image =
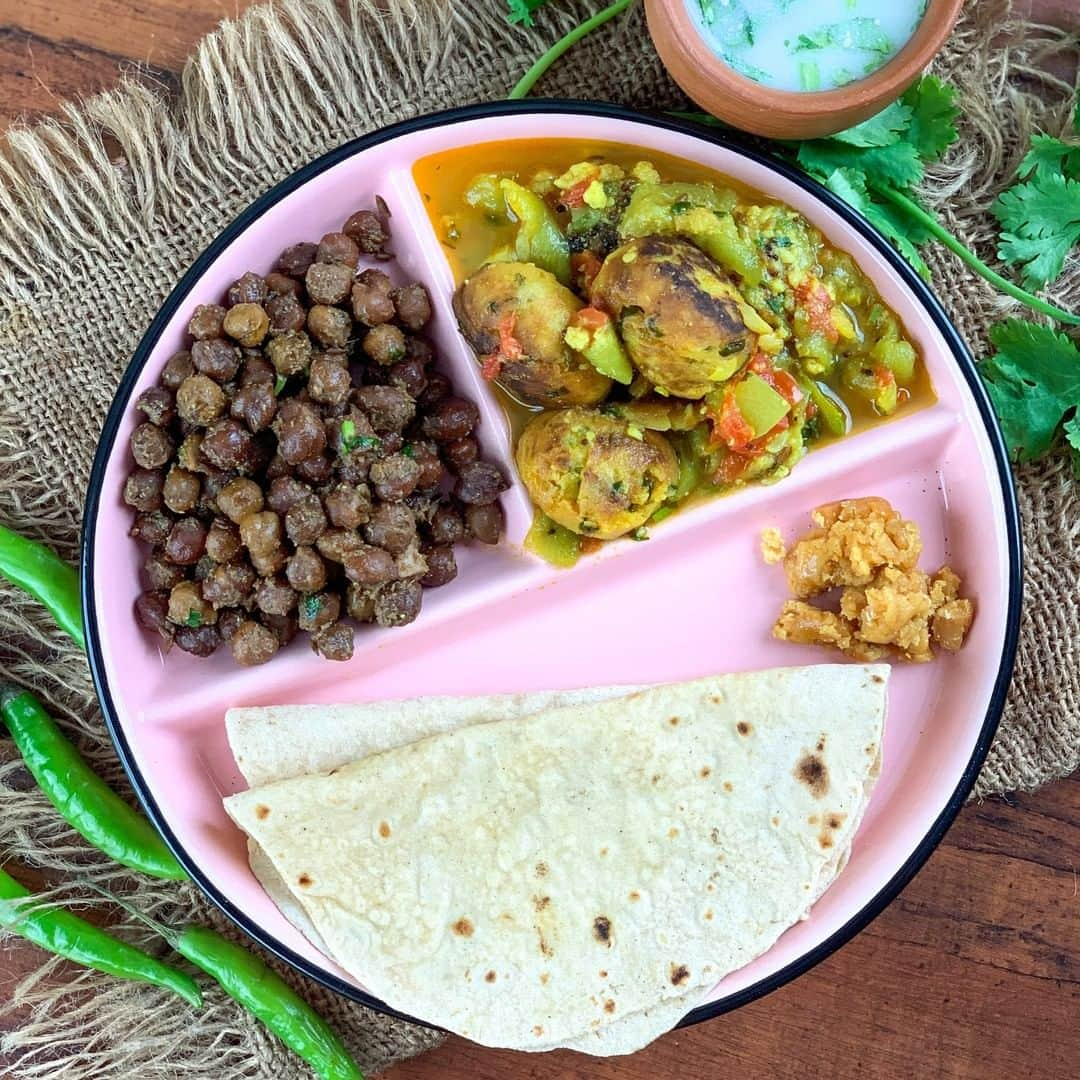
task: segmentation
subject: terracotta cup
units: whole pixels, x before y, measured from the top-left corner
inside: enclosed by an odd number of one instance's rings
[[[838,89],[816,92],[787,91],[763,86],[735,72],[709,47],[692,20],[686,3],[696,0],[645,0],[648,25],[655,47],[673,78],[694,101],[714,116],[741,129],[769,137],[804,139],[830,134],[861,122],[898,97],[929,63],[952,30],[964,0],[930,0],[925,14],[910,41],[888,62],[869,76]]]

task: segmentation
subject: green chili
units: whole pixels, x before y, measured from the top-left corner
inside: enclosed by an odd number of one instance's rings
[[[47,950],[79,964],[122,979],[153,984],[173,991],[194,1007],[202,1006],[202,997],[192,977],[165,964],[132,945],[110,936],[106,932],[63,909],[42,906],[31,899],[29,903],[17,903],[33,894],[4,871],[0,869],[0,927],[11,931]]]
[[[79,646],[85,650],[78,572],[58,556],[50,548],[21,536],[0,524],[0,574],[37,599],[50,611],[59,626],[72,637]]]
[[[322,1018],[260,959],[241,946],[228,941],[211,929],[192,925],[177,933],[164,929],[166,938],[177,952],[216,980],[226,993],[260,1020],[312,1068],[324,1080],[363,1080],[363,1074],[338,1037]]]
[[[42,790],[60,813],[89,843],[124,865],[158,878],[183,881],[187,875],[150,822],[122,800],[93,772],[42,706],[29,692],[0,683],[0,714],[26,765]]]
[[[363,1074],[338,1037],[323,1019],[257,956],[207,927],[189,926],[178,932],[158,922],[118,897],[109,898],[159,933],[173,949],[218,982],[228,995],[259,1019],[324,1080],[363,1080]],[[96,886],[92,886],[106,896],[111,895]]]

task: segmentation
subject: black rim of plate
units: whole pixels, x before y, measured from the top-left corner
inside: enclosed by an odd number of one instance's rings
[[[82,599],[89,665],[108,729],[131,782],[146,811],[182,865],[210,899],[246,933],[285,962],[325,986],[381,1012],[430,1026],[397,1010],[294,953],[231,903],[217,888],[173,834],[135,762],[115,708],[102,661],[93,591],[93,545],[104,475],[134,385],[156,341],[197,280],[228,244],[279,200],[325,170],[373,146],[410,133],[471,120],[532,113],[599,116],[677,131],[735,152],[783,176],[809,192],[862,235],[880,253],[918,299],[944,337],[977,406],[993,450],[1004,506],[1008,555],[1008,605],[1004,646],[989,706],[971,756],[946,806],[906,862],[864,907],[823,942],[777,972],[728,997],[692,1009],[677,1026],[695,1024],[740,1007],[788,983],[837,950],[881,913],[911,880],[938,845],[972,788],[1001,718],[1017,650],[1022,590],[1022,555],[1016,495],[1003,437],[971,354],[932,291],[882,236],[849,206],[799,170],[751,146],[739,134],[609,104],[560,99],[475,104],[410,119],[350,141],[306,165],[254,201],[195,260],[166,299],[135,351],[107,416],[91,472],[85,506],[81,552]]]

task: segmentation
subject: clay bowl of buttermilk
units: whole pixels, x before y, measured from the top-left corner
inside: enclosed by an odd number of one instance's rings
[[[664,64],[688,96],[713,115],[741,129],[769,137],[802,139],[827,135],[859,123],[896,99],[929,63],[948,37],[962,6],[962,0],[664,0],[645,0],[650,33]]]

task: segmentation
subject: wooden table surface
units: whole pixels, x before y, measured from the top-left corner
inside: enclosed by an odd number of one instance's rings
[[[1051,784],[1035,795],[968,806],[926,867],[895,903],[848,946],[790,985],[733,1014],[665,1037],[631,1059],[595,1060],[564,1052],[532,1056],[490,1051],[452,1037],[438,1051],[386,1071],[381,1080],[490,1080],[505,1078],[604,1080],[718,1077],[733,1071],[743,1077],[883,1077],[1034,1078],[1076,1075],[1080,1052],[1080,777]],[[137,66],[169,88],[196,39],[248,3],[242,0],[0,0],[0,124],[57,113],[63,100],[115,85],[119,69]],[[35,959],[29,946],[9,941],[0,952],[0,999]],[[1027,0],[1046,21],[1079,21],[1077,0]]]

